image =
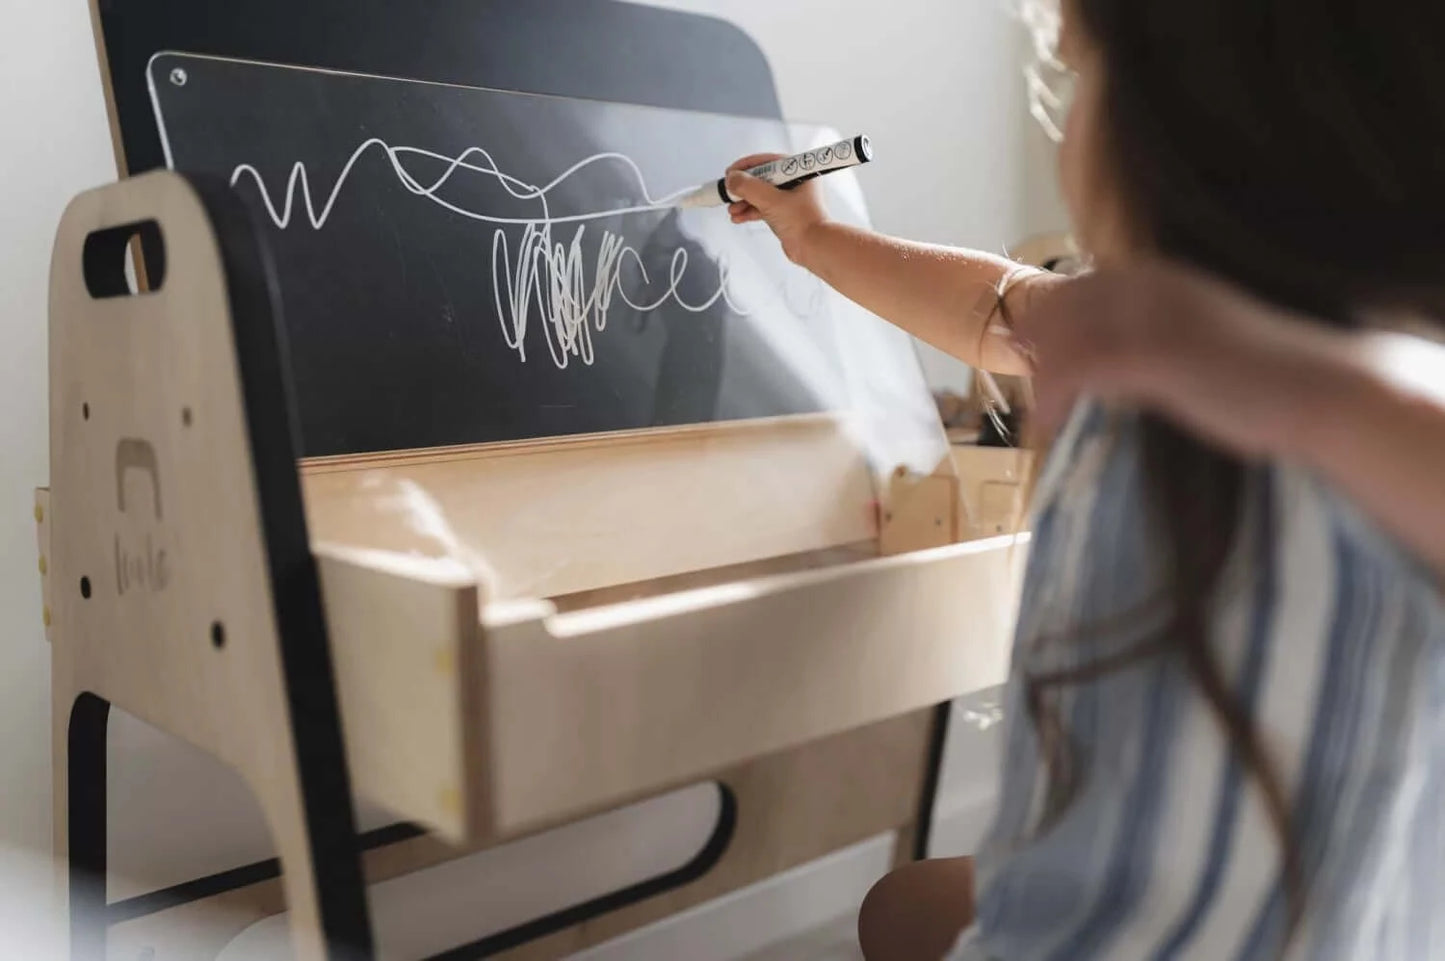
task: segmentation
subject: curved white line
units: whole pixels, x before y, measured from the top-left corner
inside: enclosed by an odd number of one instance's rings
[[[558,368],[565,369],[573,356],[588,366],[594,362],[592,332],[603,332],[614,293],[635,310],[648,313],[671,301],[686,312],[701,313],[722,300],[736,313],[748,313],[729,296],[727,266],[720,263],[718,290],[698,304],[685,302],[678,289],[689,264],[688,250],[677,248],[670,263],[667,289],[652,302],[639,302],[628,295],[621,282],[621,267],[629,258],[638,266],[644,285],[651,285],[639,253],[614,232],[603,230],[598,241],[594,276],[586,278],[583,238],[589,221],[663,209],[691,188],[653,199],[639,166],[628,156],[615,152],[599,153],[576,162],[543,186],[533,185],[502,171],[492,156],[481,147],[471,147],[454,157],[417,147],[390,145],[377,137],[361,142],[346,162],[318,212],[305,163],[297,161],[291,168],[279,210],[260,172],[250,164],[238,164],[229,179],[233,188],[246,176],[254,182],[268,215],[278,230],[290,227],[299,197],[311,229],[322,230],[328,221],[343,188],[360,158],[373,149],[383,150],[396,177],[406,190],[460,216],[497,226],[492,245],[494,301],[506,344],[525,362],[529,319],[535,304],[550,358]],[[622,163],[632,174],[645,205],[559,216],[551,214],[548,194],[578,172],[601,162]],[[492,177],[514,198],[539,202],[541,214],[528,218],[498,217],[460,207],[436,195],[461,170]],[[403,166],[402,155],[423,157],[447,164],[431,183],[424,183]],[[579,224],[569,243],[554,242],[552,227],[568,223]],[[524,226],[514,266],[505,226]]]

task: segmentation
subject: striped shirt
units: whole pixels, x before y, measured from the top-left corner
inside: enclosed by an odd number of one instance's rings
[[[1445,611],[1433,577],[1321,480],[1301,469],[1275,464],[1249,469],[1241,525],[1212,612],[1210,643],[1237,700],[1253,719],[1287,797],[1306,884],[1305,915],[1282,956],[1287,910],[1280,845],[1256,780],[1232,753],[1229,741],[1177,655],[1148,655],[1100,677],[1050,690],[1074,766],[1073,791],[1050,811],[1039,737],[1024,702],[1020,671],[1045,674],[1132,649],[1167,629],[1146,602],[1162,588],[1158,536],[1144,523],[1138,418],[1081,407],[1051,454],[1041,481],[1008,697],[1004,773],[996,821],[978,858],[977,920],[948,955],[949,961],[1077,961],[1100,958],[1241,961],[1445,958]]]

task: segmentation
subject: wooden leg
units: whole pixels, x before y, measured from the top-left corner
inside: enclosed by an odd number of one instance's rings
[[[58,897],[67,917],[71,961],[103,961],[107,957],[109,917],[107,900],[107,730],[111,703],[93,694],[56,690],[54,757],[54,853],[61,870]],[[359,870],[354,843],[340,851],[313,845],[300,790],[286,804],[273,799],[266,807],[284,870],[282,882],[293,922],[295,961],[371,961],[370,934],[365,913],[347,912],[335,897],[327,899],[320,879]],[[343,857],[349,864],[327,864],[327,858]]]
[[[268,804],[268,818],[282,866],[282,885],[290,918],[290,927],[295,961],[371,961],[373,954],[372,939],[361,886],[360,859],[354,836],[344,849],[334,844],[317,844],[317,831],[307,814],[324,818],[325,810],[308,811],[298,788],[293,803]],[[326,878],[343,878],[338,887],[348,888],[354,878],[355,890],[337,890],[328,886]]]
[[[930,723],[928,753],[920,793],[918,810],[912,828],[909,846],[906,850],[901,844],[898,856],[911,860],[920,861],[929,857],[932,827],[953,702],[946,702],[936,706],[933,710]]]
[[[106,735],[110,703],[92,694],[82,693],[70,700],[63,736],[64,784],[56,802],[64,804],[63,816],[56,819],[57,857],[64,859],[66,902],[68,907],[70,954],[75,961],[104,961],[106,944],[106,903],[107,843],[106,800],[107,796]]]
[[[281,862],[297,961],[371,961],[374,953],[340,719],[316,568],[291,532],[289,557],[280,545],[286,533],[271,530],[271,563],[283,684],[288,706],[290,750],[273,749],[273,757],[295,757],[291,771],[266,760],[245,774],[268,813]],[[299,490],[291,491],[299,515]]]

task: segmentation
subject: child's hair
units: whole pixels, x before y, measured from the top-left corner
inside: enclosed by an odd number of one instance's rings
[[[1097,185],[1115,194],[1129,225],[1158,254],[1205,269],[1264,298],[1333,326],[1353,326],[1366,311],[1399,310],[1439,319],[1445,310],[1445,91],[1438,68],[1445,29],[1445,5],[1435,0],[1405,0],[1385,6],[1366,0],[1064,0],[1068,27],[1101,58],[1104,75],[1098,114],[1102,169],[1113,172],[1112,182]],[[1234,698],[1209,642],[1210,610],[1239,525],[1246,466],[1157,419],[1146,419],[1142,441],[1152,520],[1169,546],[1166,651],[1181,658],[1262,794],[1280,840],[1291,934],[1305,905],[1308,868],[1291,833],[1290,802],[1266,755],[1253,719]],[[1035,36],[1038,56],[1029,78],[1035,115],[1052,126],[1050,76],[1064,72],[1053,53],[1060,19],[1057,1],[1022,0],[1025,20]],[[1046,748],[1065,739],[1041,698],[1049,687],[1079,681],[1098,672],[1032,679],[1030,699]],[[1056,753],[1049,768],[1067,781],[1068,759]]]

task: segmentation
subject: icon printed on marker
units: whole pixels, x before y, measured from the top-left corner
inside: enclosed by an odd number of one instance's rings
[[[746,172],[783,190],[789,190],[815,177],[871,162],[874,158],[868,137],[860,135],[789,157],[784,157],[750,168]],[[684,191],[666,198],[660,205],[688,208],[731,204],[739,200],[726,188],[726,178],[720,178],[689,191]]]

